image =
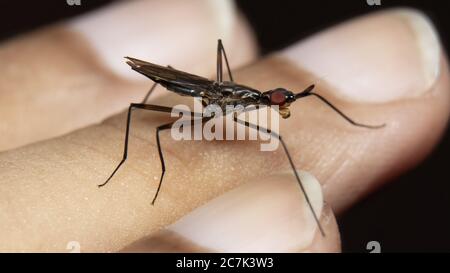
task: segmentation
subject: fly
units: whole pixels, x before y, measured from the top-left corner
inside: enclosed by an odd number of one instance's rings
[[[215,81],[175,69],[169,66],[162,66],[126,56],[127,62],[133,70],[151,79],[154,83],[141,103],[131,103],[128,110],[123,157],[112,173],[100,187],[105,186],[111,179],[127,159],[131,115],[132,109],[140,109],[152,111],[171,113],[174,108],[160,105],[147,104],[148,98],[159,83],[168,90],[184,96],[200,97],[204,106],[215,104],[224,109],[230,105],[241,105],[245,107],[244,111],[256,110],[262,107],[278,106],[280,115],[284,118],[288,118],[290,114],[289,108],[290,104],[301,98],[313,96],[323,102],[351,124],[356,126],[374,129],[383,127],[385,124],[375,126],[358,123],[353,120],[322,96],[313,92],[314,85],[309,86],[301,92],[295,93],[283,88],[278,88],[263,92],[253,88],[243,85],[234,82],[226,54],[221,40],[219,38],[217,50],[217,73]],[[297,181],[321,233],[325,237],[325,233],[313,208],[296,169],[286,144],[279,134],[267,129],[237,118],[237,112],[233,112],[233,118],[234,122],[270,135],[279,139]],[[156,127],[156,141],[162,170],[158,187],[152,201],[152,206],[155,202],[160,190],[166,169],[160,141],[160,131],[171,129],[174,122],[170,122]],[[182,111],[193,118],[198,117],[204,123],[214,117],[203,117],[201,113]],[[225,60],[229,81],[223,81],[223,59]]]

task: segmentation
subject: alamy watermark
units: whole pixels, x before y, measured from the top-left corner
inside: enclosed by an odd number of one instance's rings
[[[246,111],[243,105],[227,105],[224,109],[216,104],[211,104],[204,108],[199,98],[195,98],[193,110],[187,105],[177,105],[172,109],[171,117],[181,117],[172,125],[171,132],[171,137],[175,140],[258,140],[266,141],[260,144],[260,151],[273,151],[277,149],[279,144],[279,137],[278,139],[280,116],[278,106],[264,107],[258,110]],[[192,118],[191,112],[203,114],[202,116]],[[246,121],[252,128],[244,125]],[[240,122],[234,122],[236,117]]]
[[[377,241],[369,241],[366,246],[366,249],[372,253],[381,253],[381,244]]]
[[[70,6],[80,6],[81,4],[81,0],[66,0],[66,3]]]
[[[69,241],[66,246],[66,250],[69,250],[69,253],[81,253],[81,246],[79,242],[77,241]]]
[[[371,6],[380,6],[381,4],[381,0],[366,0],[367,4]]]

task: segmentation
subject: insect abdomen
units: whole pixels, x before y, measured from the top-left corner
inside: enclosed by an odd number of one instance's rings
[[[183,86],[166,83],[162,83],[160,84],[167,88],[167,90],[173,91],[174,92],[180,95],[187,96],[197,97],[201,97],[201,92],[197,90],[191,89],[187,87]]]

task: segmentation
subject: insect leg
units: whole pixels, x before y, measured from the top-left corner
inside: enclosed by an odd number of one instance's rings
[[[156,140],[158,152],[161,163],[161,167],[162,171],[159,183],[156,192],[152,201],[151,203],[153,206],[155,202],[159,193],[162,183],[164,175],[166,170],[165,167],[165,163],[164,159],[160,142],[160,135],[159,133],[164,130],[171,129],[172,126],[174,122],[164,124],[157,127],[156,134]],[[203,117],[201,122],[203,123],[211,119],[213,117]],[[195,121],[193,120],[191,120],[190,126]]]
[[[149,97],[154,90],[158,84],[159,83],[154,82],[154,83],[151,87],[150,89],[145,96],[141,103],[144,104],[146,103]],[[172,68],[169,64],[167,67]]]
[[[170,123],[165,124],[157,127],[156,132],[156,140],[158,152],[161,163],[161,173],[160,180],[158,185],[157,190],[151,203],[153,206],[160,190],[165,172],[165,164],[163,155],[160,142],[160,131],[164,130],[169,129],[171,128],[174,122],[170,122]]]
[[[171,113],[173,109],[174,108],[170,107],[148,104],[142,104],[132,103],[129,107],[127,117],[126,129],[124,147],[123,158],[105,182],[97,186],[101,187],[107,184],[110,180],[115,174],[126,160],[127,159],[128,149],[128,143],[130,127],[132,110],[135,108],[153,111]],[[186,113],[189,113],[192,117],[196,116],[200,116],[201,118],[202,113],[198,113],[188,112],[184,111]],[[183,112],[183,111],[179,111],[179,112]]]
[[[232,75],[230,68],[225,50],[223,45],[221,39],[218,40],[217,55],[217,82],[220,83],[222,82],[223,73],[222,72],[222,53],[225,60],[226,64],[230,80],[232,82],[234,81]]]
[[[150,89],[145,96],[141,103],[144,104],[146,103],[149,97],[154,90],[158,84],[159,83],[154,82]]]
[[[257,130],[261,132],[269,134],[277,138],[278,138],[281,143],[286,155],[288,159],[297,181],[299,185],[307,203],[310,209],[317,224],[322,235],[325,236],[325,233],[320,223],[319,219],[314,210],[305,189],[297,172],[291,156],[284,141],[280,135],[270,130],[248,122],[239,119],[235,116],[234,115],[234,120],[235,122]]]

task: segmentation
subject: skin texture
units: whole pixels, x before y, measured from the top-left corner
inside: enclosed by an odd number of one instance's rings
[[[89,251],[106,251],[117,250],[131,240],[135,240],[173,222],[180,217],[206,201],[248,180],[264,176],[283,169],[289,170],[286,158],[280,149],[273,153],[260,153],[258,142],[226,142],[222,141],[202,142],[196,141],[184,142],[174,141],[167,132],[162,133],[162,144],[166,158],[167,170],[165,181],[156,206],[151,206],[149,197],[154,194],[161,170],[155,142],[155,127],[170,120],[167,114],[151,114],[140,111],[135,111],[132,122],[128,161],[106,187],[99,189],[95,186],[105,180],[121,158],[126,116],[125,113],[110,118],[100,124],[76,131],[68,135],[3,153],[1,160],[2,181],[7,181],[13,188],[3,187],[2,196],[8,197],[2,202],[13,215],[4,214],[2,221],[8,230],[7,234],[18,234],[1,245],[11,247],[17,247],[17,239],[25,237],[22,228],[27,234],[30,223],[16,223],[17,219],[32,219],[33,225],[44,225],[48,222],[56,223],[53,228],[47,229],[48,233],[33,238],[32,247],[41,246],[45,249],[58,246],[58,242],[68,242],[73,236]],[[237,81],[247,82],[261,71],[257,67],[272,67],[270,74],[265,77],[274,80],[286,81],[285,73],[273,73],[286,65],[285,62],[274,59],[261,62],[251,70],[245,70],[236,74]],[[154,103],[162,105],[178,104],[187,99],[170,94]],[[18,201],[10,202],[13,196],[20,193],[25,196],[34,195],[33,199],[25,198],[22,203]],[[300,151],[295,148],[294,136],[285,136],[285,140],[291,145],[294,156]],[[20,172],[22,166],[26,166],[27,183],[17,183],[24,180],[24,176],[16,177],[16,173]],[[105,235],[111,232],[117,235],[117,241],[111,241],[110,236]],[[295,120],[288,120],[282,126],[293,126]],[[38,203],[38,206],[23,209],[28,203]],[[42,218],[41,212],[52,212]],[[227,164],[239,160],[241,164]],[[41,202],[41,196],[45,196],[45,202]],[[44,152],[49,150],[55,151],[51,154]],[[17,218],[10,216],[24,214]],[[15,156],[21,154],[20,159]],[[299,81],[300,86],[305,84]]]
[[[177,253],[182,252],[215,252],[216,250],[199,245],[193,241],[168,228],[160,231],[152,235],[134,242],[123,249],[119,252],[131,253],[166,252],[173,252]],[[323,237],[320,232],[316,232],[312,242],[306,246],[306,248],[299,247],[283,250],[286,252],[340,252],[340,239],[335,219],[329,206],[325,206],[321,219],[321,223],[327,236]]]
[[[275,227],[299,224],[291,222],[289,207],[285,210],[280,222],[254,227],[250,220],[247,226],[239,226],[244,215],[232,212],[244,211],[256,201],[261,202],[261,211],[266,203],[268,213],[281,214],[276,210],[271,211],[274,191],[281,199],[299,195],[299,191],[281,185],[293,178],[286,157],[280,148],[274,152],[260,152],[258,141],[174,141],[166,130],[161,135],[167,169],[164,183],[155,206],[149,204],[159,182],[160,164],[155,144],[155,127],[171,120],[168,114],[137,111],[133,113],[128,160],[106,187],[100,189],[96,186],[103,182],[121,159],[126,117],[125,112],[107,118],[101,123],[90,125],[123,108],[131,101],[139,101],[149,85],[120,76],[95,59],[96,47],[85,46],[90,42],[76,44],[84,37],[56,27],[8,42],[1,47],[0,54],[8,61],[4,68],[8,81],[0,81],[2,102],[9,105],[3,109],[5,138],[1,142],[4,152],[0,153],[0,251],[66,251],[67,242],[78,241],[84,251],[240,251],[244,246],[222,245],[210,238],[208,224],[216,219],[205,218],[195,209],[201,207],[203,211],[237,198],[240,207],[230,207],[228,219],[238,227],[233,231],[222,230],[223,234],[244,230],[263,229],[268,234],[273,230],[281,234]],[[340,250],[339,234],[333,212],[340,212],[390,179],[409,169],[426,157],[438,141],[447,123],[450,106],[448,69],[445,53],[439,53],[439,73],[432,85],[411,97],[403,97],[381,102],[353,101],[337,92],[334,85],[320,80],[308,65],[303,66],[291,55],[276,53],[236,70],[234,76],[236,81],[262,90],[283,87],[297,92],[314,82],[318,92],[358,121],[369,124],[387,123],[384,129],[370,130],[351,126],[315,98],[305,98],[291,105],[291,118],[281,121],[280,131],[290,150],[297,167],[314,175],[323,187],[323,195],[320,190],[311,195],[325,200],[320,219],[327,235],[323,238],[316,229],[309,237],[293,246],[280,247],[280,251],[311,252],[334,252]],[[164,90],[160,86],[151,103],[171,106],[192,101],[172,94],[160,95]],[[189,231],[194,222],[205,227],[203,238]],[[275,183],[260,192],[253,191],[259,182],[268,179]],[[75,46],[70,52],[55,46],[54,39]],[[250,38],[247,45],[235,49],[226,47],[227,53],[252,47]],[[46,48],[40,57],[25,48]],[[311,216],[302,201],[297,210],[306,212],[300,218]],[[14,55],[12,47],[24,49],[21,56]],[[23,73],[25,59],[31,63],[28,73]],[[247,62],[254,56],[254,51],[247,50]],[[265,251],[267,246],[258,246],[252,251]],[[38,71],[38,77],[28,77],[32,71]],[[69,90],[88,90],[74,95]],[[44,59],[51,64],[43,70]],[[361,23],[355,22],[350,28],[357,28]],[[58,137],[38,142],[37,141],[64,134]],[[290,174],[269,178],[280,173]],[[241,194],[252,191],[259,194]],[[39,94],[31,90],[43,90]],[[179,220],[186,215],[188,220]],[[250,216],[254,210],[247,210]]]
[[[174,67],[207,76],[214,74],[215,42],[218,37],[226,38],[230,57],[234,59],[232,67],[238,67],[253,60],[256,54],[255,43],[246,22],[232,7],[217,6],[211,1],[169,1],[154,0],[129,3],[118,3],[104,9],[66,23],[50,26],[34,32],[16,37],[0,45],[0,58],[5,63],[0,68],[2,79],[0,83],[0,113],[2,120],[0,127],[0,151],[15,148],[26,144],[64,134],[87,125],[97,123],[108,117],[121,111],[132,102],[141,100],[151,86],[150,82],[129,69],[122,58],[127,55],[138,57],[164,65],[170,64]],[[183,43],[183,51],[171,46],[181,44],[178,28],[168,21],[180,15],[173,7],[176,3],[194,9],[183,15],[183,19],[191,22],[192,26],[185,33],[195,39]],[[218,9],[230,10],[232,14],[224,13],[228,18],[208,18],[202,14],[214,15]],[[139,15],[144,9],[146,20],[135,21],[129,18],[130,14]],[[160,30],[173,39],[169,41],[153,38],[160,35]],[[163,13],[167,15],[155,21],[151,18]],[[194,42],[199,40],[209,41],[200,46]],[[161,88],[154,96],[163,93]]]
[[[159,159],[155,151],[155,127],[169,120],[165,114],[150,114],[135,111],[130,142],[130,155],[127,163],[106,188],[99,189],[95,186],[108,175],[120,158],[125,122],[125,113],[108,119],[103,123],[76,131],[71,134],[1,154],[1,170],[3,185],[1,206],[6,208],[1,220],[2,228],[8,236],[1,244],[6,249],[59,250],[72,238],[76,238],[87,251],[114,251],[143,236],[159,230],[206,201],[248,180],[267,175],[275,170],[288,169],[287,161],[280,150],[272,153],[260,153],[257,142],[184,142],[177,142],[168,137],[168,132],[162,142],[168,168],[165,183],[156,206],[151,206],[149,197],[154,193],[160,170]],[[280,129],[298,163],[317,175],[320,181],[326,181],[325,194],[332,203],[341,205],[338,190],[349,191],[348,187],[338,187],[327,172],[320,171],[322,164],[339,164],[339,159],[326,163],[328,158],[340,158],[351,153],[353,158],[352,164],[365,165],[370,162],[374,166],[395,160],[406,161],[410,156],[400,147],[397,151],[385,142],[397,140],[390,135],[401,133],[393,126],[387,126],[384,130],[372,131],[351,127],[315,101],[290,108],[295,119],[289,119],[283,122]],[[265,84],[264,79],[271,79],[271,83],[283,82],[287,88],[307,85],[298,79],[308,79],[303,71],[295,70],[284,60],[272,57],[236,73],[236,79],[258,87]],[[410,100],[401,104],[383,105],[383,111],[376,105],[371,106],[351,105],[344,107],[350,113],[368,122],[378,123],[382,120],[400,120],[410,117],[409,111],[431,111],[426,107],[420,107],[424,101]],[[364,168],[367,183],[373,183],[399,172],[398,168]],[[334,138],[339,139],[339,146],[332,146],[315,154],[316,145],[300,146],[308,140],[330,146]],[[437,89],[434,95],[427,98],[435,105],[448,101],[446,92]],[[361,175],[352,168],[345,168],[346,182]],[[176,103],[183,98],[173,95],[169,95],[158,104]],[[332,137],[319,132],[331,126],[336,128]],[[304,126],[310,128],[300,135],[291,134]],[[26,236],[34,231],[36,226],[46,227],[33,236]],[[351,189],[352,194],[361,193],[362,185]],[[365,147],[365,153],[357,152],[369,140],[372,146]],[[413,151],[426,155],[429,148]],[[332,99],[338,106],[343,107],[343,103]],[[332,96],[321,86],[324,95]],[[427,123],[431,131],[436,124]],[[414,125],[410,125],[409,132],[416,130]],[[234,165],[225,162],[242,162]],[[344,202],[351,202],[348,197]],[[110,234],[115,234],[113,241]],[[23,245],[17,244],[22,239]]]
[[[107,69],[98,61],[95,53],[91,50],[83,37],[61,26],[54,26],[28,35],[19,37],[2,45],[0,55],[4,59],[8,60],[12,65],[2,66],[1,71],[5,78],[0,82],[2,106],[1,114],[6,117],[1,129],[3,137],[0,146],[1,151],[64,133],[87,124],[100,121],[102,116],[108,115],[122,108],[118,100],[137,99],[145,87],[138,84],[131,84],[122,78],[117,76]],[[60,125],[53,129],[49,125],[53,123]],[[111,97],[115,103],[108,102],[107,97]],[[6,90],[15,90],[15,92],[6,92]],[[18,56],[15,52],[22,52]],[[42,69],[45,64],[46,69]]]

